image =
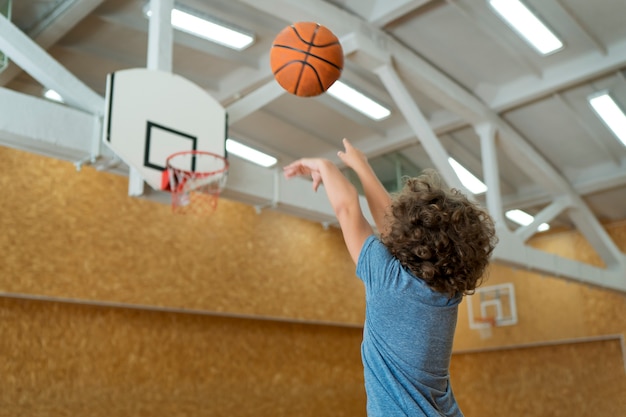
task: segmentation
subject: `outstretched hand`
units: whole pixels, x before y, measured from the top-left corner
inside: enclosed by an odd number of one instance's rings
[[[310,176],[313,181],[313,188],[316,192],[322,181],[322,177],[320,172],[322,164],[322,159],[304,158],[293,162],[283,168],[284,174],[287,179],[299,176],[307,177]]]
[[[298,176],[307,177],[311,177],[313,181],[313,189],[316,191],[323,182],[321,172],[322,166],[329,161],[318,158],[304,158],[293,162],[283,168],[285,177],[288,179]],[[368,160],[364,153],[352,146],[348,139],[343,138],[343,143],[345,151],[340,151],[336,154],[347,166],[358,172],[359,168],[364,166],[368,166]]]
[[[313,178],[313,188],[316,192],[318,188],[323,182],[325,192],[341,227],[344,239],[353,261],[357,263],[361,249],[367,237],[372,234],[372,229],[361,211],[358,192],[353,184],[348,180],[334,163],[327,159],[319,158],[304,158],[293,162],[283,168],[286,179],[301,176]],[[355,158],[359,158],[358,154],[350,150],[349,143],[345,151]]]
[[[352,146],[348,139],[344,138],[343,143],[345,151],[339,151],[337,154],[340,159],[349,167],[355,170],[360,166],[368,163],[367,158],[363,152],[356,148]]]

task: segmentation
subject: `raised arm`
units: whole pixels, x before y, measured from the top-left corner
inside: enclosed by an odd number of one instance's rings
[[[355,188],[332,162],[324,159],[309,159],[305,158],[294,162],[284,168],[285,178],[291,178],[297,176],[311,176],[313,180],[313,187],[316,192],[322,182],[331,205],[339,222],[347,248],[353,260],[356,264],[363,245],[367,237],[374,232],[362,213],[357,192]]]
[[[374,172],[368,161],[366,156],[359,150],[353,147],[347,139],[343,139],[345,152],[339,151],[338,155],[344,163],[355,171],[363,187],[368,204],[376,225],[380,233],[384,233],[386,229],[385,217],[391,205],[391,199],[388,193]]]

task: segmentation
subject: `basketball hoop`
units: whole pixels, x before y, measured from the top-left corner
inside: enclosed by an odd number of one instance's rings
[[[166,170],[164,174],[162,188],[171,192],[173,212],[183,214],[200,214],[211,213],[216,209],[219,196],[224,187],[226,182],[229,164],[225,157],[209,152],[193,150],[174,153],[166,159]]]

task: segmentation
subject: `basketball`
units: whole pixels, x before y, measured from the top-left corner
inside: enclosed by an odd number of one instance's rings
[[[310,97],[322,94],[340,77],[344,62],[343,49],[337,37],[327,28],[317,23],[311,22],[297,22],[283,29],[276,37],[273,42],[270,53],[270,62],[272,71],[277,82],[289,93],[302,97]]]

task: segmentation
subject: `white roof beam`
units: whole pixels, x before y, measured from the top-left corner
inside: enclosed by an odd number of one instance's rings
[[[558,216],[562,212],[566,209],[572,206],[570,198],[565,197],[557,198],[540,212],[535,215],[533,221],[527,225],[519,228],[515,231],[515,235],[525,242],[536,233],[539,226],[544,223],[548,223]]]
[[[104,99],[71,73],[45,51],[4,16],[0,15],[0,49],[25,71],[47,88],[51,88],[60,94],[66,103],[72,106],[94,114],[102,115],[104,111]]]
[[[516,239],[501,239],[494,251],[493,258],[503,263],[518,267],[525,268],[530,271],[542,274],[548,274],[555,277],[586,283],[594,286],[626,293],[626,267],[616,267],[605,269],[597,267],[581,262],[568,259],[535,249]]]
[[[475,131],[479,135],[481,143],[481,153],[483,165],[484,179],[487,188],[486,197],[487,207],[496,224],[506,228],[506,222],[503,215],[503,210],[501,194],[500,179],[496,145],[497,138],[495,126],[488,123],[482,123],[474,126]]]
[[[251,7],[277,17],[288,22],[307,21],[323,21],[325,26],[329,28],[340,40],[346,35],[355,32],[364,21],[356,17],[352,14],[327,2],[321,2],[317,0],[279,0],[271,2],[261,2],[257,0],[236,0],[241,3],[249,5]],[[356,0],[360,2],[365,0]]]
[[[441,175],[449,186],[460,189],[465,190],[464,186],[461,182],[448,162],[448,153],[430,126],[426,118],[421,111],[390,64],[381,67],[375,71],[393,98],[396,104],[413,130]]]
[[[94,144],[99,144],[101,129],[100,117],[57,103],[0,87],[0,144],[14,148],[36,153],[44,154],[66,160],[78,161],[86,157],[95,158],[98,152],[94,150]]]
[[[490,108],[500,112],[544,97],[578,84],[591,78],[595,78],[615,71],[626,66],[626,40],[608,46],[608,53],[604,54],[600,51],[595,51],[568,61],[562,64],[554,65],[543,72],[541,77],[530,76],[521,78],[498,89],[491,95],[484,94],[480,96]]]
[[[229,124],[233,124],[265,106],[267,104],[284,94],[285,90],[280,87],[278,83],[272,80],[227,107],[228,120]]]
[[[78,0],[76,1],[67,1],[57,8],[54,13],[49,16],[36,27],[29,35],[40,47],[46,50],[56,43],[75,26],[101,4],[105,0]],[[9,66],[0,75],[0,86],[6,85],[21,73],[22,69],[17,66]]]
[[[543,184],[554,193],[567,195],[577,207],[569,211],[570,217],[578,229],[593,246],[607,265],[624,262],[625,256],[617,247],[588,207],[569,182],[559,175],[550,164],[545,161],[519,134],[501,119],[497,119],[499,126],[499,132],[507,139],[502,141],[503,148],[511,155],[513,161],[529,175],[534,178],[537,184]]]
[[[620,187],[626,184],[626,163],[623,163],[621,169],[615,169],[608,173],[587,178],[584,177],[584,173],[581,175],[584,179],[573,184],[574,188],[579,195],[585,195]],[[552,194],[544,191],[540,192],[526,192],[523,196],[514,195],[503,197],[504,207],[518,208],[522,209],[528,207],[548,204],[553,198]]]
[[[373,5],[372,9],[367,18],[369,22],[379,27],[383,27],[398,18],[431,2],[433,0],[378,0]]]
[[[434,0],[347,0],[342,3],[345,8],[355,13],[363,19],[379,27],[383,27],[394,20],[433,1]]]
[[[477,124],[475,128],[481,139],[481,149],[485,173],[486,186],[488,186],[487,197],[488,208],[495,220],[498,234],[500,241],[494,252],[494,258],[502,262],[524,267],[557,276],[561,276],[619,291],[626,291],[626,258],[618,256],[614,259],[622,261],[609,265],[608,269],[597,268],[586,264],[546,253],[532,248],[524,244],[529,237],[536,233],[537,227],[542,223],[550,221],[565,209],[572,207],[572,201],[567,195],[556,199],[536,216],[531,224],[520,228],[513,234],[507,227],[503,215],[502,205],[500,196],[498,168],[496,153],[496,143],[497,139],[495,128],[492,124]]]
[[[378,137],[373,141],[377,144],[370,148],[367,144],[360,148],[370,156],[379,155],[384,152],[389,152],[413,144],[420,142],[431,158],[448,184],[460,189],[464,189],[464,187],[452,169],[447,160],[448,154],[435,134],[429,123],[417,105],[391,65],[391,58],[388,52],[374,44],[372,40],[361,33],[357,32],[343,36],[342,43],[345,39],[349,43],[350,59],[371,70],[378,75],[389,93],[404,116],[414,135],[399,135],[389,134],[385,135],[387,139],[382,142]],[[383,44],[385,39],[379,39]],[[330,154],[329,159],[335,159]]]

